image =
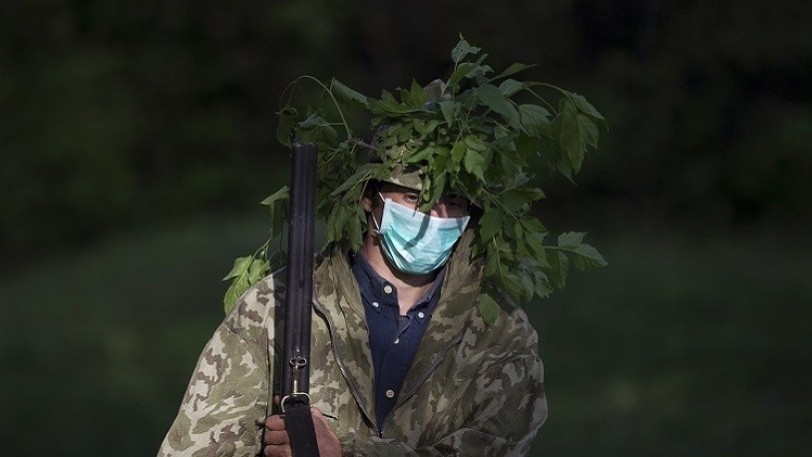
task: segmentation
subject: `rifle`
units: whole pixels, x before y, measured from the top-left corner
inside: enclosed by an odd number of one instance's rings
[[[309,385],[311,322],[311,307],[313,292],[313,261],[314,215],[317,159],[317,149],[314,144],[304,144],[294,143],[292,159],[287,264],[286,297],[284,312],[284,348],[282,362],[282,395],[281,406],[294,457],[318,457],[318,450],[310,408]]]

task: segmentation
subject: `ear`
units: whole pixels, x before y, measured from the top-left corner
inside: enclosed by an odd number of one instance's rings
[[[368,213],[372,211],[373,205],[372,198],[367,194],[369,193],[365,193],[361,201],[364,211]]]

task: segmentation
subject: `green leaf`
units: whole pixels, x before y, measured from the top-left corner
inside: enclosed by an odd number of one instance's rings
[[[578,116],[579,130],[582,136],[583,141],[587,145],[597,149],[599,135],[597,127],[591,119],[585,115],[579,113]]]
[[[566,99],[563,103],[563,107],[560,113],[561,119],[560,145],[566,156],[573,171],[577,173],[580,169],[584,156],[586,145],[578,118],[578,113],[573,103]]]
[[[481,182],[485,182],[484,173],[485,158],[482,153],[472,148],[468,147],[465,154],[464,163],[465,169],[477,177]]]
[[[573,168],[571,164],[567,158],[561,157],[559,161],[556,164],[557,170],[571,182],[575,184],[573,177]]]
[[[354,101],[359,103],[366,107],[369,107],[369,102],[368,97],[348,87],[336,79],[334,77],[331,82],[331,91],[340,98],[345,100]]]
[[[519,276],[520,280],[522,294],[522,298],[524,302],[528,302],[532,299],[534,292],[535,288],[532,279],[530,275],[527,271],[521,271]]]
[[[526,292],[525,287],[519,275],[508,272],[503,272],[500,276],[505,292],[515,300],[521,302],[526,300]],[[532,288],[531,290],[531,297],[532,295]]]
[[[262,279],[268,274],[269,270],[269,265],[267,261],[263,259],[259,259],[255,258],[251,263],[247,272],[248,281],[252,285],[258,282]]]
[[[479,297],[478,308],[486,325],[490,326],[494,325],[501,312],[501,308],[493,298],[487,293],[482,293]]]
[[[224,297],[224,309],[226,313],[231,311],[241,296],[254,284],[264,277],[269,270],[269,264],[263,259],[258,259],[253,256],[246,256],[235,260],[234,266],[224,280],[233,279],[233,280]]]
[[[432,119],[427,122],[420,120],[415,120],[414,125],[414,129],[422,136],[420,137],[425,137],[433,133],[440,124],[440,121],[436,119]]]
[[[242,275],[234,280],[226,292],[224,299],[224,310],[227,315],[235,306],[240,297],[250,288],[250,283],[249,283],[246,275]]]
[[[350,218],[347,223],[347,232],[351,247],[352,250],[357,252],[362,244],[362,234],[366,227],[366,216],[361,206],[362,205],[356,205],[355,217]]]
[[[519,221],[516,221],[513,226],[515,239],[519,242],[523,239],[524,232],[524,228],[523,227]]]
[[[513,63],[506,69],[501,73],[491,79],[496,80],[502,78],[515,74],[530,68],[534,67],[536,65],[531,65],[520,63]]]
[[[472,46],[466,41],[462,35],[460,35],[460,39],[456,46],[452,50],[451,55],[452,59],[455,64],[459,64],[467,55],[471,54],[475,55],[481,51],[481,48]]]
[[[449,78],[447,82],[447,87],[451,88],[458,84],[462,79],[470,74],[475,70],[479,69],[481,74],[481,68],[478,64],[467,62],[459,65],[454,71]]]
[[[247,271],[251,264],[254,258],[253,256],[249,255],[250,256],[240,257],[235,260],[232,268],[229,272],[223,279],[223,281],[238,277],[242,275]]]
[[[544,298],[549,296],[553,291],[548,277],[543,272],[536,268],[533,272],[535,291],[538,296]]]
[[[551,267],[547,258],[546,251],[543,245],[543,235],[532,233],[528,233],[525,237],[525,241],[534,256],[534,259],[538,262],[541,267],[547,268]]]
[[[407,164],[416,164],[423,161],[431,161],[431,157],[436,153],[437,148],[432,147],[428,147],[408,157],[404,162]]]
[[[512,126],[517,129],[520,125],[520,120],[518,112],[514,106],[508,101],[502,91],[498,88],[490,84],[486,84],[478,88],[478,94],[483,103],[489,108],[498,113]]]
[[[491,240],[501,229],[503,218],[503,216],[500,211],[494,208],[489,211],[485,211],[479,222],[480,228],[480,238],[483,240]]]
[[[475,135],[467,135],[464,139],[465,144],[468,149],[472,149],[479,152],[483,152],[487,149],[487,145],[485,144],[483,140]]]
[[[380,100],[373,99],[369,99],[369,109],[373,114],[391,117],[399,117],[402,115],[421,111],[422,107],[408,107],[399,102],[387,91],[383,91],[382,96]]]
[[[367,182],[375,168],[380,168],[380,164],[365,164],[358,168],[354,174],[331,193],[331,197],[337,197],[344,193],[352,187]]]
[[[550,114],[548,110],[538,105],[530,104],[523,104],[519,106],[519,111],[521,119],[521,123],[524,131],[531,136],[537,136],[544,132],[546,128],[550,123],[549,118]]]
[[[574,251],[574,256],[573,263],[580,271],[603,267],[607,265],[606,261],[600,253],[592,246],[584,243],[576,247]]]
[[[490,276],[494,275],[498,272],[499,266],[499,260],[498,251],[492,249],[493,244],[488,244],[486,250],[486,260],[485,275]]]
[[[452,125],[454,120],[454,116],[456,108],[456,103],[452,101],[442,101],[438,103],[440,107],[443,116],[447,124]]]
[[[466,151],[467,149],[465,143],[459,141],[454,143],[451,151],[451,155],[452,163],[454,167],[454,172],[457,172],[459,170],[459,166],[465,156]]]
[[[520,82],[513,79],[507,79],[500,84],[498,88],[503,93],[505,97],[509,98],[519,92],[526,87],[525,83]]]
[[[537,188],[517,188],[508,190],[500,194],[500,199],[505,206],[511,211],[516,212],[524,206],[529,204],[544,197],[543,192]]]
[[[304,120],[299,123],[299,127],[306,129],[317,127],[331,127],[330,123],[321,116],[315,113],[313,113]]]
[[[563,252],[559,251],[553,253],[553,255],[548,257],[551,267],[551,274],[553,281],[560,290],[564,290],[568,274],[569,266],[569,259]]]
[[[429,202],[432,206],[439,200],[443,193],[445,189],[446,181],[446,175],[447,174],[443,173],[438,175],[434,181]],[[429,210],[432,208],[431,207],[425,208]]]
[[[543,225],[536,217],[530,216],[526,216],[521,219],[521,222],[527,231],[544,235],[547,231]],[[538,188],[539,192],[542,191]]]
[[[574,249],[583,242],[582,241],[586,234],[585,232],[566,232],[559,235],[558,240],[558,246],[562,248]]]
[[[428,100],[428,95],[421,85],[418,84],[416,80],[412,79],[412,82],[409,93],[409,98],[412,104],[415,108],[422,107]]]
[[[328,244],[334,241],[340,240],[343,232],[343,226],[348,216],[347,211],[344,210],[344,205],[338,204],[339,205],[334,205],[327,220],[325,228],[325,243]]]
[[[605,118],[598,112],[596,108],[587,101],[582,95],[575,93],[570,93],[570,95],[579,111],[580,111],[592,118],[602,121],[605,121]]]
[[[271,229],[271,236],[273,237],[282,232],[288,209],[289,194],[289,190],[287,186],[284,186],[273,194],[265,198],[261,203],[263,205],[268,207]]]
[[[262,200],[260,204],[264,206],[271,206],[275,204],[279,201],[287,201],[289,198],[289,190],[288,186],[284,186],[274,193]]]

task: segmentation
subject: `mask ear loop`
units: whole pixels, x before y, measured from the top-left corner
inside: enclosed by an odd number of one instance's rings
[[[370,212],[372,219],[376,229],[376,234],[377,236],[380,232],[380,226],[378,222],[375,217],[374,212]],[[386,200],[385,200],[380,192],[377,192],[377,194],[381,199],[384,205],[386,204]]]
[[[371,210],[370,212],[370,216],[371,216],[375,226],[375,231],[374,235],[377,236],[380,232],[380,226],[374,215],[374,214]],[[360,205],[361,201],[366,193],[366,189],[369,185],[371,181],[367,181],[364,186],[364,190],[362,191],[361,198],[359,201]],[[380,192],[378,190],[377,195],[381,198],[385,205],[385,202]]]

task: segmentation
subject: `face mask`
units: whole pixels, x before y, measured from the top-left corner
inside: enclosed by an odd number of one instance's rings
[[[430,216],[405,206],[386,199],[380,226],[372,217],[378,229],[384,252],[391,263],[402,272],[419,275],[428,274],[443,266],[449,258],[455,244],[459,239],[470,219],[468,216],[457,218],[442,218]]]

